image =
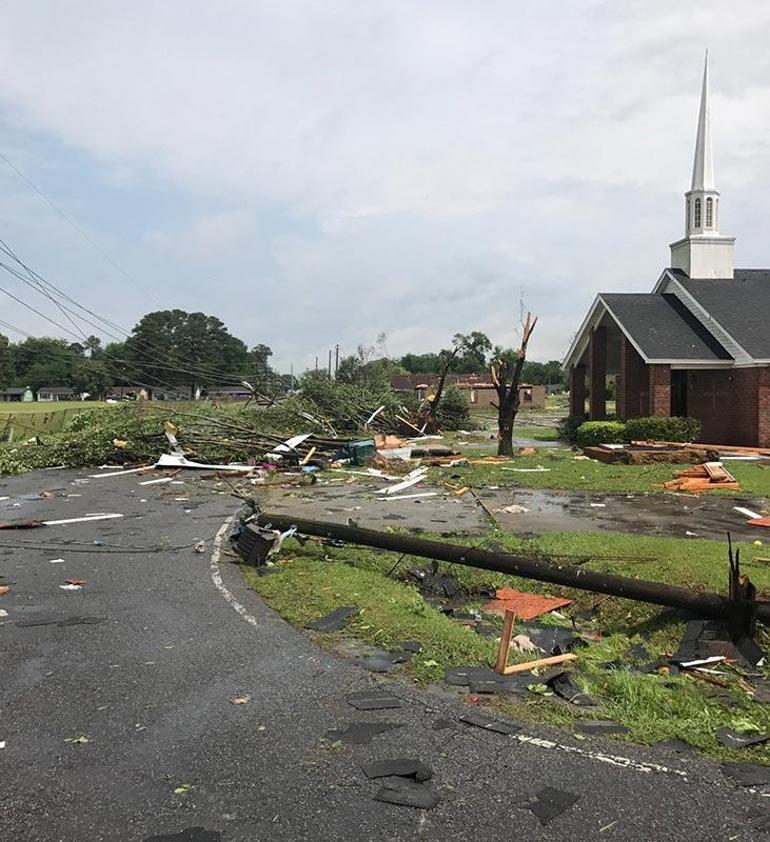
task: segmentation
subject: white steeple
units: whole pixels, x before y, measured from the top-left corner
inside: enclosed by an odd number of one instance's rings
[[[691,278],[733,278],[733,250],[735,238],[721,236],[719,232],[719,193],[715,187],[711,125],[708,52],[706,51],[697,131],[691,188],[685,195],[686,203],[685,238],[671,244],[671,266],[685,271]]]
[[[711,137],[711,124],[708,53],[707,49],[705,58],[700,107],[696,138],[696,144],[691,189],[693,191],[715,190],[713,159],[713,151]]]

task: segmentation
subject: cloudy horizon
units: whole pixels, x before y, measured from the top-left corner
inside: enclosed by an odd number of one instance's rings
[[[501,2],[287,2],[155,3],[11,2],[0,31],[0,150],[87,236],[90,242],[0,159],[0,236],[29,264],[81,302],[129,330],[149,310],[174,307],[214,314],[249,345],[269,344],[280,370],[308,368],[338,342],[345,354],[385,333],[390,355],[437,350],[456,332],[485,331],[496,344],[514,344],[521,302],[541,318],[530,345],[531,359],[561,359],[592,300],[599,291],[649,291],[668,260],[668,244],[683,235],[683,193],[689,186],[704,49],[710,48],[715,171],[722,198],[722,233],[736,236],[736,266],[770,266],[764,235],[770,181],[770,5],[738,0],[728,10],[720,2],[577,2],[526,6]],[[34,334],[64,334],[0,294],[0,318]],[[0,285],[56,317],[56,310],[2,272]]]

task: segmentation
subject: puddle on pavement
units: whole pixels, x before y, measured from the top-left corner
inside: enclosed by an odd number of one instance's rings
[[[596,494],[587,492],[511,489],[495,491],[481,489],[479,495],[493,510],[502,527],[518,535],[526,536],[559,531],[582,532],[610,531],[679,537],[696,537],[723,540],[728,530],[736,538],[743,540],[763,539],[759,529],[746,524],[746,518],[734,510],[735,505],[762,510],[762,503],[745,499],[700,496],[651,494]],[[513,514],[496,511],[512,504],[522,506],[529,511]]]

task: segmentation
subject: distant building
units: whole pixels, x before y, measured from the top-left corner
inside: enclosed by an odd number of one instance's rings
[[[80,394],[75,391],[72,387],[62,386],[43,386],[38,389],[37,398],[38,402],[46,402],[69,401],[80,400]]]
[[[464,392],[467,396],[472,408],[477,409],[489,409],[497,399],[495,388],[488,375],[449,373],[445,381],[445,387],[454,386]],[[425,399],[438,384],[440,375],[432,373],[418,373],[405,375],[395,375],[390,382],[395,391],[407,392],[416,396],[419,401]],[[545,404],[546,386],[520,383],[519,390],[520,409],[544,408]]]
[[[251,390],[244,386],[212,386],[207,391],[207,396],[212,399],[227,400],[245,400],[253,397]]]
[[[0,389],[0,401],[5,402],[20,402],[24,400],[25,388],[9,387],[10,388]]]

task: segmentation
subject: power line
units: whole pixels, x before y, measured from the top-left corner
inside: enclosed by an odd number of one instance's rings
[[[120,332],[119,337],[102,326],[74,313],[72,309],[65,307],[63,311],[73,314],[90,326],[103,332],[116,341],[122,342],[123,338],[130,339],[133,345],[144,345],[150,352],[139,347],[135,349],[151,362],[152,366],[207,378],[213,378],[234,384],[242,384],[242,379],[220,369],[202,365],[192,368],[183,368],[179,366],[163,366],[155,362],[158,354],[167,354],[168,350],[154,345],[148,342],[131,337],[126,329],[95,313],[75,300],[23,262],[1,238],[0,241],[0,250],[21,266],[26,272],[41,284],[54,290],[66,300],[104,324]],[[1,261],[0,266],[34,289],[38,288],[16,270]],[[55,302],[62,309],[60,302]],[[51,296],[44,292],[52,300]]]
[[[100,245],[95,242],[79,224],[72,219],[60,208],[5,155],[0,150],[0,158],[33,190],[56,212],[82,236],[106,261],[140,292],[157,306],[162,308],[161,304],[135,281]]]

